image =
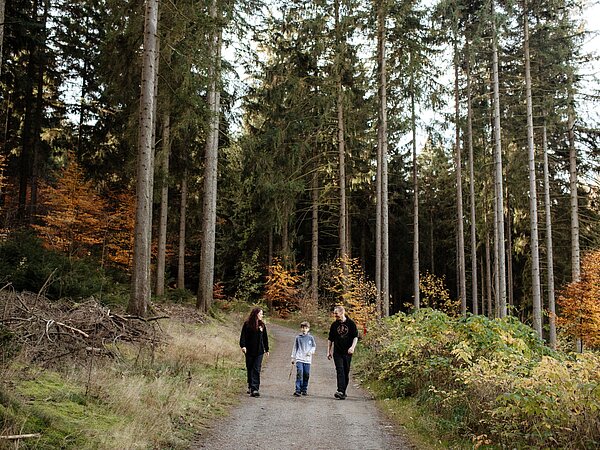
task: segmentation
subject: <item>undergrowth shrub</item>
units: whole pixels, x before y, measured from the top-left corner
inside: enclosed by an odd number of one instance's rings
[[[383,381],[391,394],[399,397],[414,395],[440,418],[452,432],[476,438],[485,435],[493,443],[521,448],[527,446],[538,448],[595,448],[600,442],[600,357],[593,353],[574,356],[550,350],[537,336],[533,330],[513,317],[491,320],[483,316],[469,316],[465,318],[451,318],[440,311],[422,309],[411,315],[399,314],[374,324],[364,342],[369,351],[359,370],[366,377]]]
[[[66,297],[77,299],[97,295],[107,284],[105,275],[100,267],[92,261],[68,257],[58,252],[44,248],[40,239],[28,232],[16,232],[0,245],[0,280],[3,284],[10,284],[18,291],[43,292],[48,298],[55,299]]]

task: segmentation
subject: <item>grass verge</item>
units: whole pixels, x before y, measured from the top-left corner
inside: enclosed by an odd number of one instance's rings
[[[233,316],[229,318],[211,319],[204,323],[189,323],[176,319],[168,319],[161,324],[167,344],[155,349],[120,344],[119,357],[113,360],[89,359],[85,361],[73,361],[56,370],[42,369],[32,364],[13,364],[4,371],[0,385],[0,436],[39,433],[39,436],[20,440],[0,439],[0,448],[39,449],[146,449],[150,448],[173,449],[188,448],[218,417],[222,417],[238,399],[245,383],[244,363],[238,348],[239,324]]]

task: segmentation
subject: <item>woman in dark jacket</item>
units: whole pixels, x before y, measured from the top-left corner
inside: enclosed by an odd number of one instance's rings
[[[240,337],[240,347],[245,356],[247,373],[248,391],[252,397],[259,397],[260,377],[261,367],[264,353],[268,356],[269,348],[268,337],[265,323],[263,321],[263,310],[260,308],[254,308],[243,325]]]

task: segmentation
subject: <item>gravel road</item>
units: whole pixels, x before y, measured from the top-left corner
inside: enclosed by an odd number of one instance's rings
[[[253,398],[244,394],[241,404],[232,411],[230,416],[215,424],[210,432],[191,449],[249,449],[260,448],[269,450],[299,448],[308,449],[348,450],[385,449],[414,449],[404,438],[394,432],[394,428],[380,413],[371,397],[351,380],[345,401],[333,398],[336,388],[334,363],[326,358],[326,341],[316,335],[317,351],[313,358],[308,393],[306,397],[294,397],[295,370],[290,379],[291,349],[297,332],[274,324],[269,324],[268,329],[271,343],[271,353],[264,363],[261,378],[260,398]]]

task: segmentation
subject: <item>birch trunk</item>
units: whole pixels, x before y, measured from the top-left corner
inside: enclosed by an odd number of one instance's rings
[[[214,269],[216,218],[218,159],[218,147],[220,108],[220,88],[222,29],[218,7],[217,0],[212,0],[210,12],[214,27],[210,52],[212,56],[209,71],[210,84],[208,98],[210,115],[210,121],[205,150],[206,150],[204,185],[203,214],[203,238],[201,252],[200,273],[197,302],[197,307],[204,312],[208,311],[212,305],[213,299]]]
[[[128,305],[127,311],[132,314],[142,316],[146,315],[151,292],[150,285],[150,265],[151,213],[153,188],[152,184],[153,174],[153,129],[155,106],[155,89],[157,53],[158,0],[147,0],[145,10],[144,37],[139,120],[140,128],[138,144],[136,191],[136,209],[131,296]]]
[[[527,130],[529,181],[529,196],[532,262],[532,285],[533,327],[540,337],[542,337],[542,320],[539,259],[538,225],[537,210],[537,198],[535,164],[535,154],[533,120],[533,113],[530,62],[528,13],[527,0],[524,0],[524,45],[525,67],[526,96],[527,118]]]

